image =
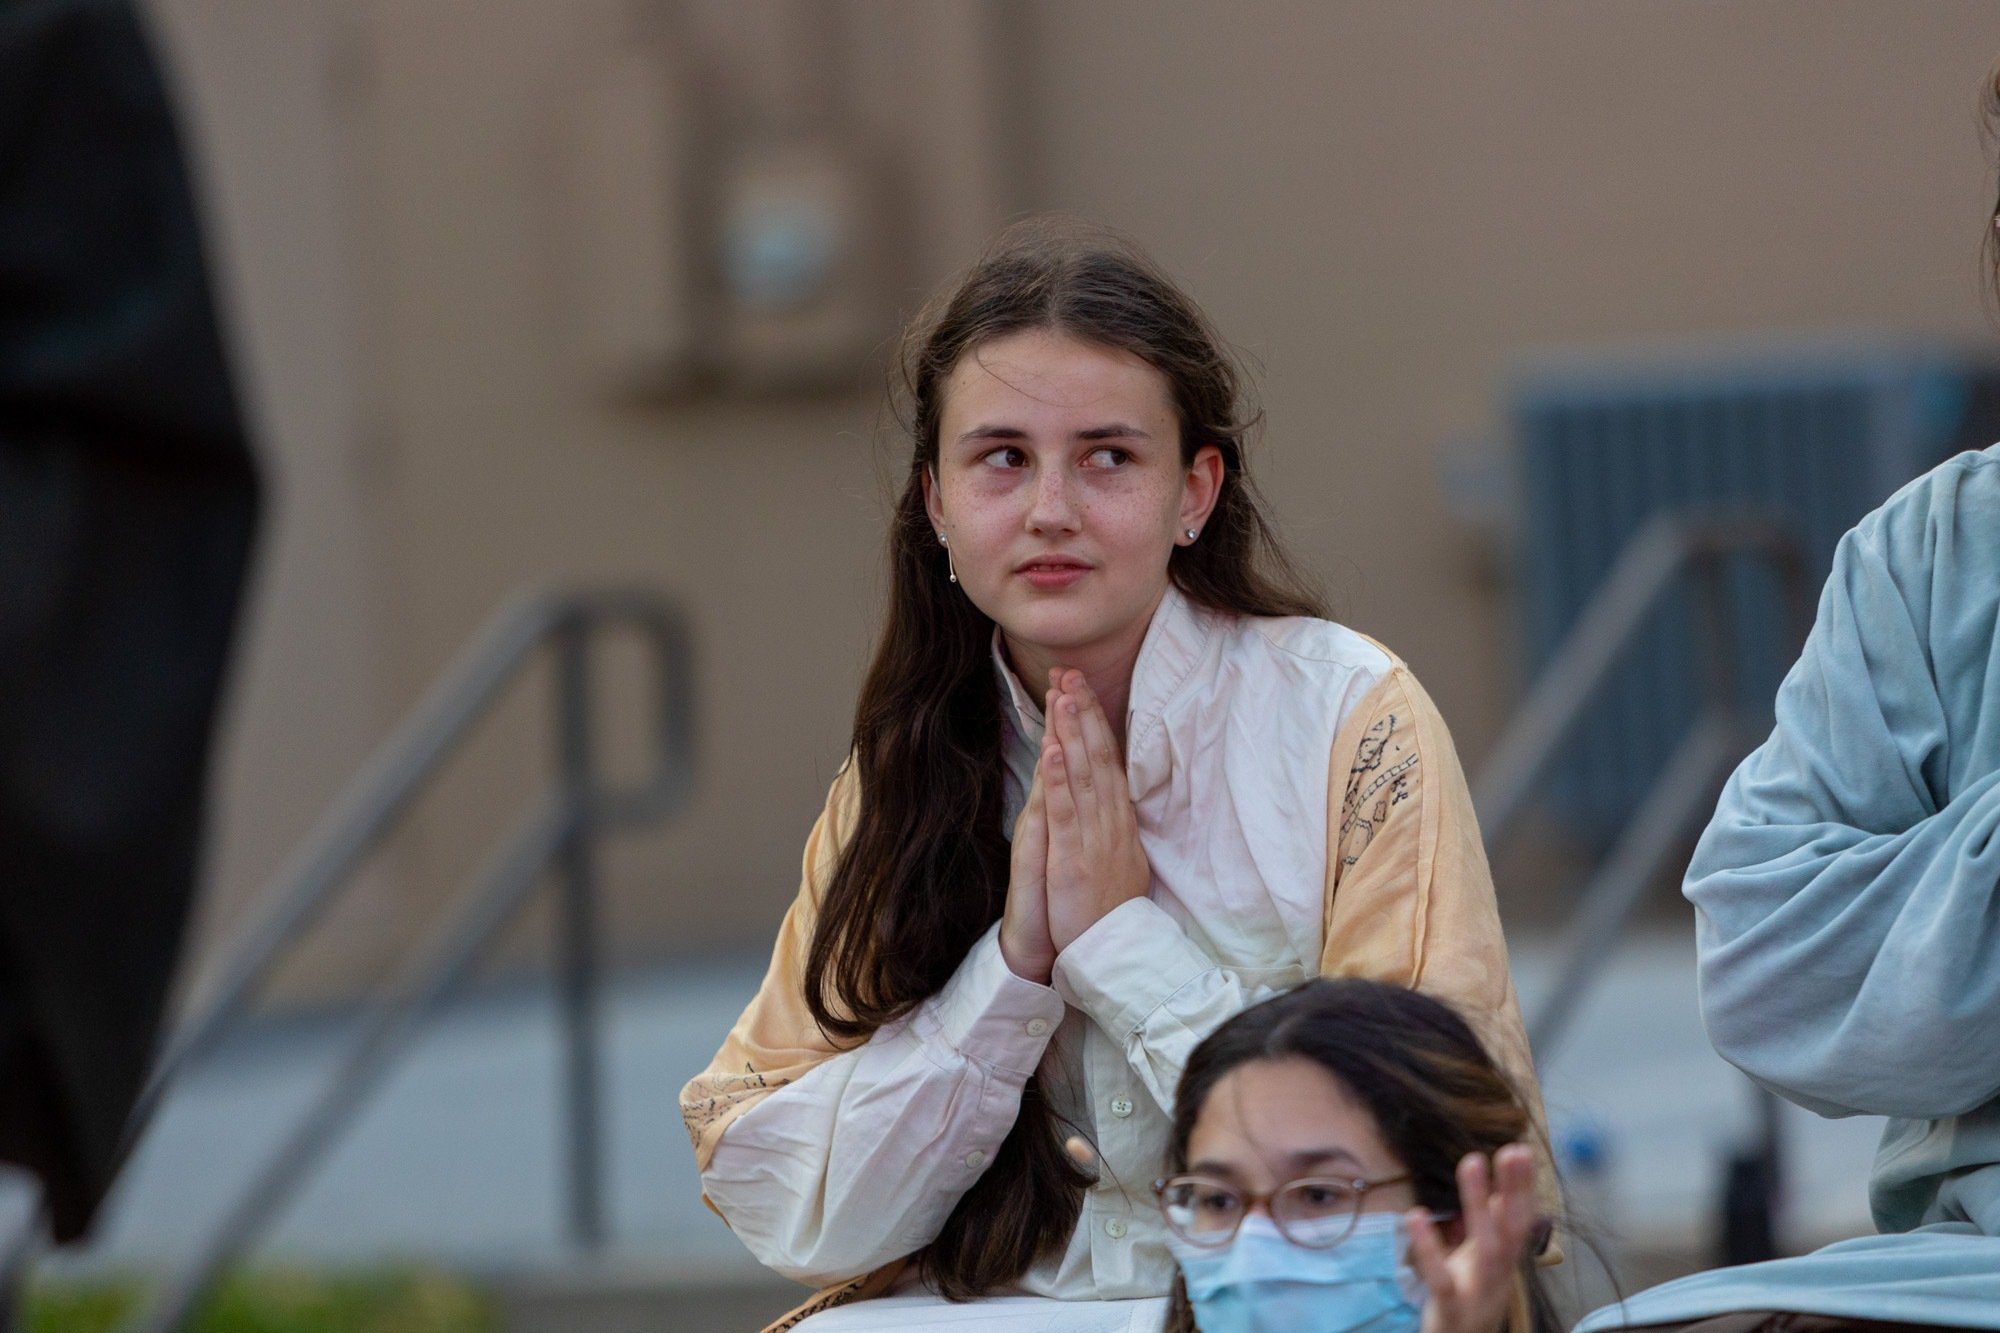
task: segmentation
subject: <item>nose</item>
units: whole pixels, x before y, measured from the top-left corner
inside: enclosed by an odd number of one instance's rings
[[[1056,466],[1042,468],[1036,476],[1031,507],[1027,516],[1027,527],[1039,536],[1077,531],[1079,512],[1073,492],[1073,481],[1068,469]]]

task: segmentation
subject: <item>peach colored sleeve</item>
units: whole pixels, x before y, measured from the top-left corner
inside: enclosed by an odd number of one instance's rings
[[[816,821],[804,848],[801,890],[781,923],[768,970],[758,991],[707,1068],[685,1085],[680,1095],[681,1109],[701,1170],[707,1171],[716,1146],[728,1125],[777,1088],[796,1079],[841,1050],[818,1027],[804,1001],[804,970],[815,922],[819,894],[830,879],[855,822],[859,792],[858,776],[850,759],[834,777],[823,812]]]
[[[783,920],[763,983],[708,1067],[682,1090],[681,1104],[709,1202],[766,1267],[824,1290],[794,1316],[875,1293],[892,1280],[908,1256],[930,1242],[982,1162],[993,1160],[1018,1113],[1021,1093],[1062,1017],[1062,1002],[1053,990],[1013,976],[999,952],[996,923],[974,944],[951,978],[904,1021],[886,1025],[866,1040],[829,1041],[805,1004],[805,969],[820,904],[858,820],[858,774],[850,762],[837,776],[805,847],[800,892]]]
[[[1450,1003],[1468,1022],[1528,1105],[1542,1162],[1541,1183],[1545,1210],[1558,1217],[1558,1198],[1540,1090],[1518,1006],[1488,863],[1464,773],[1438,708],[1407,668],[1398,661],[1349,717],[1334,741],[1329,796],[1340,804],[1329,813],[1330,843],[1322,974],[1363,977],[1406,985]]]

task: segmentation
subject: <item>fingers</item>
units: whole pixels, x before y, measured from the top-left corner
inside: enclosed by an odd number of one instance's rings
[[[1048,728],[1060,742],[1077,804],[1082,815],[1114,833],[1129,801],[1118,743],[1106,712],[1081,672],[1073,670],[1052,671],[1054,701],[1047,712]]]
[[[1409,1252],[1407,1260],[1431,1293],[1452,1290],[1452,1281],[1448,1266],[1448,1255],[1438,1227],[1427,1209],[1416,1208],[1409,1211],[1405,1218]]]
[[[1483,1268],[1490,1266],[1493,1256],[1499,1248],[1494,1200],[1490,1186],[1489,1162],[1485,1154],[1474,1152],[1466,1155],[1458,1164],[1456,1176],[1460,1200],[1460,1209],[1464,1230],[1462,1244],[1472,1262]]]
[[[1045,753],[1035,768],[1031,784],[1016,824],[1013,842],[1018,857],[1031,857],[1036,865],[1045,863],[1048,843],[1048,830],[1046,800],[1048,766]]]
[[[1515,1144],[1502,1148],[1495,1156],[1495,1169],[1499,1189],[1493,1201],[1499,1241],[1509,1263],[1517,1262],[1538,1221],[1538,1203],[1535,1190],[1537,1165],[1533,1152],[1524,1144]]]
[[[1073,681],[1081,681],[1081,673],[1058,669],[1051,672],[1052,685],[1045,710],[1044,756],[1050,767],[1049,817],[1053,825],[1066,830],[1087,819],[1094,826],[1097,807],[1094,775],[1083,740],[1077,700],[1070,687]]]
[[[1407,1260],[1429,1292],[1422,1320],[1424,1333],[1454,1333],[1458,1330],[1495,1328],[1503,1318],[1526,1239],[1534,1223],[1536,1158],[1523,1144],[1503,1147],[1490,1161],[1484,1153],[1466,1154],[1455,1170],[1463,1238],[1448,1249],[1437,1223],[1422,1207],[1406,1213]]]
[[[1078,806],[1071,773],[1061,741],[1053,736],[1045,736],[1041,763],[1047,770],[1047,780],[1044,786],[1044,798],[1047,822],[1052,834],[1056,831],[1068,831],[1078,820]]]
[[[1102,708],[1079,671],[1052,669],[1044,713],[1045,725],[1040,763],[1045,767],[1048,848],[1046,861],[1052,937],[1060,950],[1121,904],[1148,893],[1152,871],[1140,838],[1137,814],[1128,790],[1116,738]]]
[[[1501,1148],[1490,1163],[1484,1154],[1469,1154],[1460,1162],[1457,1173],[1466,1243],[1472,1261],[1488,1280],[1499,1280],[1519,1262],[1535,1222],[1536,1201],[1534,1195],[1535,1160],[1532,1153],[1523,1145],[1516,1144]]]
[[[1420,1323],[1420,1333],[1457,1333],[1466,1327],[1461,1279],[1437,1223],[1426,1209],[1416,1208],[1405,1215],[1408,1242],[1406,1261],[1422,1282],[1427,1294]]]
[[[1057,700],[1055,728],[1079,803],[1094,796],[1100,781],[1099,774],[1085,741],[1078,698],[1073,693],[1066,693]]]
[[[1469,1153],[1459,1162],[1456,1173],[1462,1216],[1466,1224],[1468,1239],[1479,1228],[1490,1226],[1491,1220],[1488,1160],[1483,1153]]]
[[[1109,720],[1100,702],[1080,672],[1075,674],[1071,694],[1078,702],[1078,712],[1085,748],[1092,765],[1108,777],[1121,774],[1117,746]]]

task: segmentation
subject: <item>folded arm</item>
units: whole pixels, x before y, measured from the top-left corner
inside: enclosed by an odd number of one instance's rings
[[[1938,547],[1939,514],[1907,503],[1878,513],[1842,541],[1808,645],[1779,692],[1773,736],[1733,775],[1689,871],[1684,891],[1697,910],[1702,1007],[1709,1035],[1721,1054],[1775,1092],[1826,1115],[1867,1114],[1929,1119],[1961,1114],[2000,1095],[2000,772],[1969,772],[1953,747],[1981,744],[1975,718],[1980,691],[1953,672],[1990,670],[1995,589],[1939,600],[1955,576],[1953,554]],[[1966,624],[1973,626],[1972,655],[1955,639]]]

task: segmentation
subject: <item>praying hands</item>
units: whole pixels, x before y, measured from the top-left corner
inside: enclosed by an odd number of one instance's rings
[[[1127,785],[1119,746],[1108,718],[1080,671],[1053,669],[1045,699],[1046,728],[1033,783],[1015,828],[1008,895],[1000,932],[1000,948],[1011,970],[1025,979],[1048,984],[1058,954],[1116,906],[1145,894],[1152,874],[1139,838],[1136,814]]]

